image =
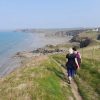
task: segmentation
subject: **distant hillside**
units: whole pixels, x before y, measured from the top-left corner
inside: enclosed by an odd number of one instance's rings
[[[17,32],[22,31],[20,32],[25,32],[38,33],[43,33],[47,36],[66,36],[64,35],[69,36],[73,36],[82,32],[86,31],[87,29],[82,28],[78,28],[74,29],[73,27],[73,29],[71,28],[67,29],[69,28],[63,28],[61,29],[22,29],[16,30]]]
[[[89,45],[93,45],[100,44],[99,38],[100,34],[100,32],[88,31],[83,31],[85,32],[81,32],[81,33],[74,36],[73,37],[71,40],[71,42],[75,42],[80,43],[80,47],[85,47]]]
[[[81,100],[74,97],[77,96],[73,93],[80,93],[79,94],[83,99],[84,100],[100,100],[100,55],[100,48],[99,41],[95,38],[97,37],[99,33],[90,33],[90,31],[86,32],[83,32],[77,35],[81,40],[82,37],[83,41],[85,37],[88,39],[93,39],[91,40],[97,42],[97,44],[95,44],[92,46],[90,45],[85,48],[83,48],[79,50],[82,56],[82,63],[80,68],[77,72],[77,74],[74,79],[75,79],[75,83],[76,83],[78,87],[76,88],[71,82],[70,86],[67,82],[67,73],[65,65],[66,61],[66,58],[65,58],[67,51],[65,52],[52,54],[48,55],[44,54],[40,54],[37,56],[35,56],[29,52],[29,55],[20,63],[22,63],[22,67],[17,69],[6,77],[0,79],[0,100]],[[67,47],[65,48],[68,49],[67,45],[58,45],[60,46],[55,46],[54,49],[57,48]],[[79,91],[77,92],[75,91],[73,92],[73,89]],[[49,48],[53,48],[52,44]],[[92,44],[95,42],[91,43]]]

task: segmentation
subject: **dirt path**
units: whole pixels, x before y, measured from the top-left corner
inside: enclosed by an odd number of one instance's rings
[[[75,98],[75,100],[83,100],[78,90],[78,87],[74,80],[72,80],[70,85],[71,89],[72,92]],[[52,58],[52,60],[56,63],[57,63],[58,66],[61,66],[56,60]],[[65,74],[66,76],[66,71],[63,71]]]
[[[74,80],[73,79],[70,85],[71,89],[71,90],[76,100],[82,100],[82,96],[81,98],[80,94],[78,90],[78,87]]]

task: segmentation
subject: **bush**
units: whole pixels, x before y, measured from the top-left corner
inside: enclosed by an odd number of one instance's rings
[[[80,48],[86,47],[87,46],[90,44],[92,40],[90,38],[86,37],[87,38],[82,39],[80,43]]]
[[[97,37],[97,40],[100,40],[100,33]]]
[[[73,36],[73,38],[69,41],[72,42],[80,42],[81,40],[79,36],[77,35]]]

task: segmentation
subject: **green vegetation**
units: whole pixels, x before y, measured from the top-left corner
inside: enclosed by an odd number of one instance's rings
[[[67,84],[66,79],[65,72],[66,74],[65,64],[66,60],[65,55],[67,54],[63,53],[58,53],[60,54],[45,55],[46,59],[44,59],[44,56],[40,58],[33,58],[35,59],[30,58],[25,60],[26,61],[25,66],[17,70],[6,77],[1,79],[0,82],[0,100],[69,100],[73,99],[74,100],[75,98],[73,95],[69,85]],[[96,40],[97,33],[93,33],[87,32],[83,34],[81,34],[79,35],[83,37],[87,36],[93,39],[92,43],[87,47],[80,49],[80,51],[82,55],[82,64],[80,69],[77,73],[77,75],[75,78],[75,82],[77,83],[79,90],[80,93],[84,100],[100,100],[100,45],[100,41]],[[64,48],[66,49],[67,48],[71,46],[72,46],[72,44],[70,45],[63,44],[63,45],[52,46],[52,45],[47,46],[47,48],[51,49]]]
[[[81,94],[85,100],[100,100],[100,94],[99,96],[100,92],[100,83],[99,85],[100,81],[100,64],[99,59],[100,61],[99,57],[100,59],[100,49],[98,45],[97,46],[93,46],[85,48],[82,50],[82,49],[80,50],[82,54],[82,57],[83,59],[80,71],[78,71],[78,77],[75,78],[77,79],[75,79],[79,88],[79,90]]]
[[[100,61],[99,57],[100,59],[100,52],[99,48],[95,48],[95,50],[89,47],[87,48],[82,49],[84,50],[80,49],[81,54],[83,52],[82,60],[82,64],[80,69],[77,74],[77,77],[75,77],[75,80],[78,86],[79,90],[80,93],[84,100],[100,100],[100,94],[99,96],[100,92],[100,64],[99,59]],[[65,55],[63,54],[64,55],[58,54],[60,55],[53,55],[53,58],[59,63],[63,65],[65,64]]]
[[[86,31],[83,32],[79,34],[74,36],[71,40],[71,42],[75,42],[79,43],[79,45],[81,48],[84,47],[98,45],[100,45],[100,40],[98,40],[98,36],[100,35],[100,32]]]
[[[100,34],[99,32],[89,31],[85,31],[87,32],[84,32],[80,34],[79,33],[79,37],[87,37],[93,39],[95,39],[96,40],[98,35]]]
[[[100,65],[100,62],[96,61],[95,60],[95,64],[91,63],[91,59],[83,59],[84,61],[81,66],[80,72],[79,70],[78,73],[79,77],[76,77],[76,81],[78,85],[81,95],[83,96],[84,100],[96,100],[94,99],[99,100],[100,100],[100,95],[99,97],[100,91],[100,83],[99,85],[100,81],[100,67],[99,69]]]
[[[70,88],[66,83],[64,77],[65,77],[63,71],[62,71],[60,66],[59,66],[53,61],[52,57],[49,57],[49,58],[45,60],[34,66],[31,63],[30,65],[17,70],[5,78],[2,79],[0,83],[0,100],[70,100],[70,98],[74,98],[70,90]]]
[[[36,61],[33,65],[32,60],[27,66],[20,69],[18,69],[5,78],[1,79],[0,84],[0,100],[11,100],[9,99],[16,100],[24,100],[22,99],[29,100],[70,100],[72,97],[74,100],[74,97],[71,91],[70,87],[67,83],[65,74],[63,73],[66,73],[65,64],[66,59],[65,58],[65,54],[63,53],[59,53],[61,54],[55,54],[51,55],[45,59],[44,59],[35,65]],[[77,76],[76,78],[75,76],[75,80],[78,86],[79,90],[80,93],[84,100],[99,100],[100,98],[99,94],[100,94],[100,71],[100,64],[99,60],[100,56],[100,50],[99,46],[93,47],[95,48],[89,47],[83,49],[79,49],[82,54],[82,62],[81,69],[78,71]],[[57,64],[58,62],[59,64],[59,65]]]

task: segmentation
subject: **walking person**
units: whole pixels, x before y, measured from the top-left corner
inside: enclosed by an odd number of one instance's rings
[[[77,51],[77,47],[73,46],[75,47],[72,48],[74,53],[76,56],[78,62],[79,68],[81,66],[82,58],[81,60],[81,55],[79,51]],[[77,64],[76,66],[75,75],[77,71]]]
[[[79,68],[79,65],[76,57],[76,53],[75,55],[74,52],[72,48],[71,47],[68,51],[70,52],[66,55],[67,60],[66,64],[68,76],[68,83],[70,84],[71,83],[71,79],[74,77],[76,68],[75,68],[77,64],[77,68]]]

